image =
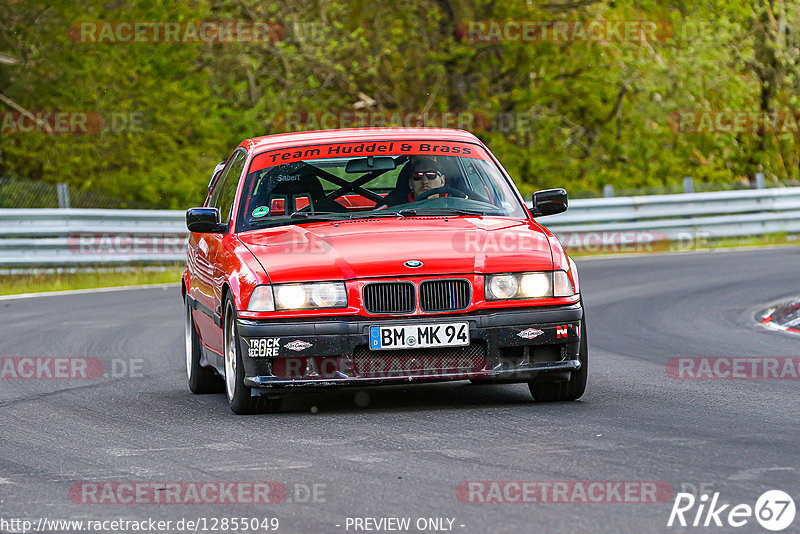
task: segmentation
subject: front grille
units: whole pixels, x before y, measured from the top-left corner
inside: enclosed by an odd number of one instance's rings
[[[370,313],[412,313],[415,309],[415,290],[414,285],[410,282],[378,282],[365,285],[363,289],[363,297],[365,309]]]
[[[366,378],[440,376],[446,374],[463,374],[466,379],[470,374],[483,370],[486,366],[486,352],[484,343],[473,343],[467,346],[414,349],[406,349],[387,351],[373,351],[365,346],[356,346],[353,353],[354,370],[357,377]]]
[[[465,280],[449,280],[439,280],[423,281],[420,285],[420,307],[423,311],[430,312],[461,310],[467,308],[470,303],[470,284]]]

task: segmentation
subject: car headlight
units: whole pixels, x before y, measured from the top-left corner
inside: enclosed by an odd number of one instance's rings
[[[487,275],[485,287],[485,299],[490,300],[521,299],[528,299],[572,296],[574,291],[566,271],[543,272],[511,273],[507,274]]]
[[[278,308],[291,309],[297,309],[305,307],[308,301],[308,294],[305,288],[301,285],[283,285],[275,288],[276,301],[278,305]]]
[[[284,284],[273,286],[276,309],[281,310],[287,310],[317,308],[338,308],[347,306],[346,288],[344,282],[325,282],[321,283],[295,284]]]
[[[520,280],[520,290],[519,295],[523,297],[534,298],[539,298],[551,296],[551,278],[550,273],[538,272],[540,273],[526,273],[521,275]]]
[[[310,291],[310,299],[312,304],[316,307],[335,307],[343,305],[346,306],[346,294],[344,284],[330,283],[321,283],[312,285]]]
[[[487,298],[504,299],[512,298],[518,293],[519,287],[519,283],[516,276],[508,274],[510,275],[497,275],[489,278]]]

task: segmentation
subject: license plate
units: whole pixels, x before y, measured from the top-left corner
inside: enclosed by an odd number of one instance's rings
[[[370,349],[377,350],[459,346],[470,345],[468,323],[444,323],[407,326],[370,326]]]

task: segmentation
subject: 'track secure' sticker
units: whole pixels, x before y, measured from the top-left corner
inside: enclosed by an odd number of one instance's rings
[[[278,356],[280,338],[259,338],[257,339],[249,339],[248,342],[249,345],[248,356],[253,358],[276,357]]]

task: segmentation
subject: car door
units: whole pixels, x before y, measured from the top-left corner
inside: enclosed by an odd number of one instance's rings
[[[222,354],[221,305],[220,297],[222,285],[225,280],[226,267],[222,257],[222,240],[230,229],[231,213],[240,176],[244,168],[246,153],[244,149],[237,149],[222,172],[209,197],[208,207],[216,207],[220,213],[220,222],[228,228],[224,234],[218,233],[198,234],[194,247],[196,271],[196,285],[193,280],[194,295],[198,305],[194,315],[196,323],[200,328],[202,342],[209,348],[220,355]]]

